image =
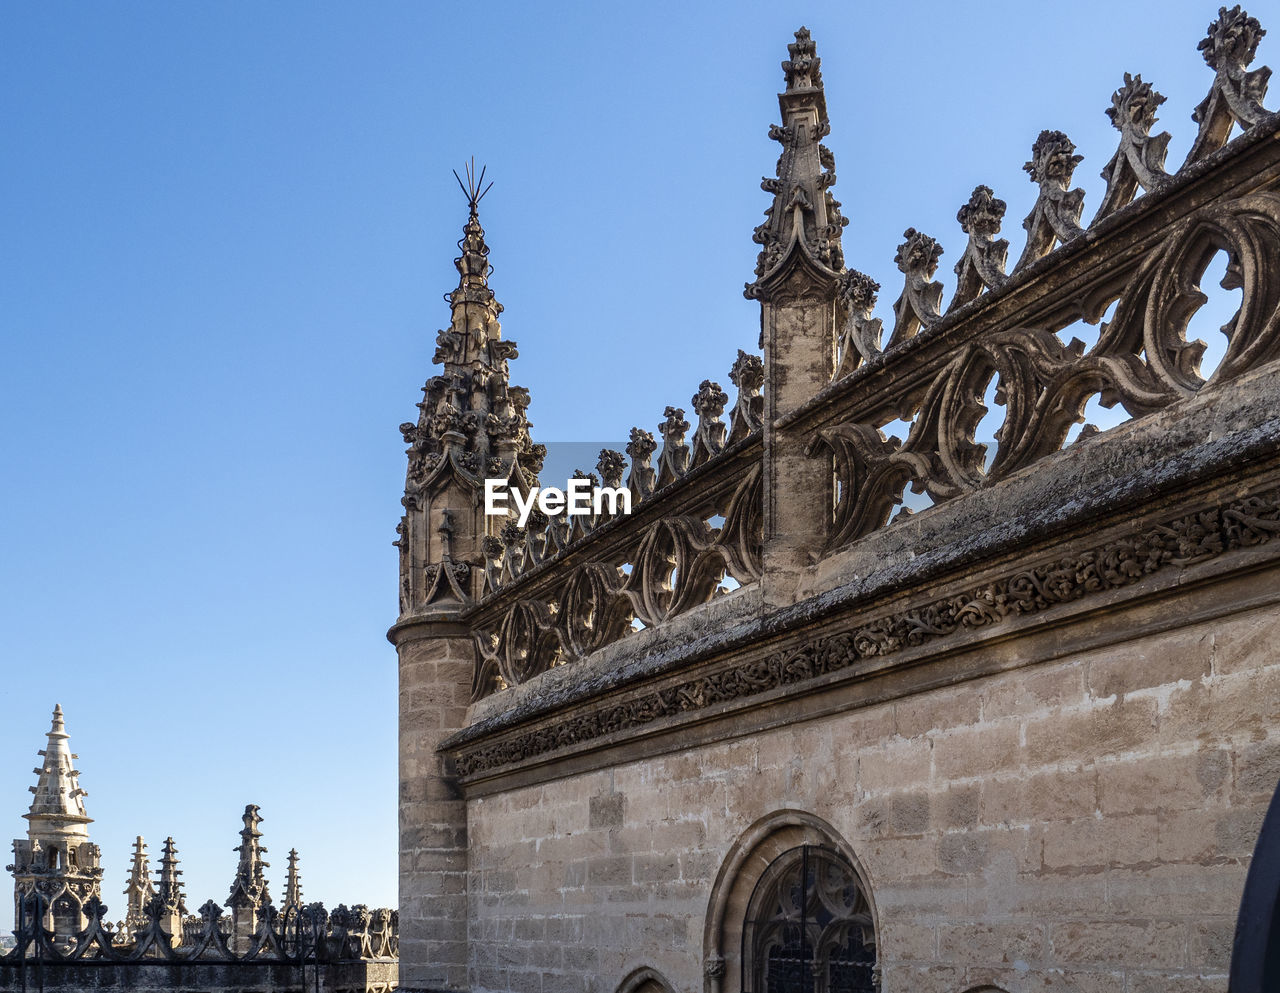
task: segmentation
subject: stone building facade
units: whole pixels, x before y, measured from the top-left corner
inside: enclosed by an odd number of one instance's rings
[[[1280,766],[1280,117],[1263,107],[1269,69],[1251,67],[1263,29],[1238,7],[1221,9],[1198,48],[1209,68],[1192,151],[1180,167],[1166,162],[1167,133],[1152,133],[1162,95],[1128,74],[1111,98],[1118,145],[1091,220],[1071,177],[1081,158],[1064,133],[1041,132],[1025,165],[1037,195],[1015,263],[1000,232],[1007,204],[981,185],[957,214],[965,238],[953,298],[943,301],[938,240],[908,228],[896,259],[904,281],[892,310],[875,317],[879,285],[847,264],[820,61],[803,28],[789,47],[775,137],[781,147],[749,297],[760,301],[762,357],[740,352],[728,373],[737,397],[706,379],[686,410],[668,406],[658,434],[635,428],[627,453],[601,452],[599,480],[631,487],[631,515],[531,516],[525,528],[482,511],[486,477],[531,491],[543,460],[524,414],[529,394],[508,381],[517,346],[502,336],[473,182],[451,307],[416,421],[402,426],[410,460],[400,533],[400,617],[388,635],[399,651],[402,989],[531,993],[854,993],[1226,990],[1242,892]],[[1221,253],[1241,300],[1219,365],[1201,376],[1202,344],[1185,336],[1208,262]],[[991,447],[973,437],[992,383],[1005,420]],[[1108,431],[1079,427],[1091,396],[1129,416]]]

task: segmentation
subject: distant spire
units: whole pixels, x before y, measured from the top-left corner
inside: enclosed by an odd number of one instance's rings
[[[70,751],[61,705],[55,705],[51,728],[47,735],[48,742],[46,748],[38,753],[43,759],[42,766],[33,770],[39,777],[37,784],[29,789],[34,795],[29,811],[24,817],[30,821],[34,830],[37,821],[53,821],[74,825],[86,825],[93,822],[87,815],[83,799],[87,794],[78,783],[79,772],[72,763],[78,757]],[[71,833],[87,837],[87,831],[83,826],[72,829]]]
[[[77,757],[70,749],[62,708],[56,705],[45,748],[38,753],[42,758],[42,765],[34,770],[38,777],[37,785],[29,788],[34,796],[29,812],[23,815],[28,821],[27,838],[13,841],[14,861],[8,868],[14,874],[15,896],[19,901],[31,894],[38,894],[49,903],[68,894],[75,912],[55,923],[59,940],[72,938],[85,922],[83,908],[90,899],[100,898],[102,871],[98,846],[90,842],[87,825],[93,822],[87,815],[74,761]]]
[[[178,869],[179,861],[173,837],[167,837],[162,851],[160,876],[158,894],[166,909],[185,916],[187,912],[181,881],[182,870]]]
[[[753,240],[762,246],[755,271],[757,279],[746,286],[747,297],[765,299],[799,267],[807,271],[809,279],[830,290],[844,267],[841,239],[842,228],[847,224],[830,189],[836,181],[834,155],[821,141],[830,131],[820,66],[821,62],[807,28],[801,27],[788,47],[789,58],[782,63],[787,88],[778,96],[783,124],[770,126],[769,136],[783,146],[774,177],[762,179],[762,189],[775,195],[773,203],[765,212],[767,220],[756,229]]]
[[[270,865],[260,857],[268,850],[260,844],[261,832],[258,827],[262,820],[258,806],[251,804],[246,806],[242,819],[241,844],[233,850],[239,853],[240,858],[227,903],[228,907],[248,907],[254,909],[271,902],[263,870]]]
[[[132,927],[141,927],[146,921],[145,909],[147,902],[156,895],[151,881],[147,848],[143,838],[140,834],[136,839],[133,852],[128,883],[124,892],[127,898],[126,922]]]
[[[298,853],[296,849],[291,849],[288,856],[288,864],[286,886],[283,910],[298,909],[302,908],[302,891],[298,869]]]

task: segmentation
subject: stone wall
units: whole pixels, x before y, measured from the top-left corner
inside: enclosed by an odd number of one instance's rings
[[[732,880],[716,878],[752,825],[782,811],[804,812],[823,820],[847,845],[870,884],[885,990],[952,993],[990,982],[1010,990],[1191,991],[1225,989],[1236,912],[1249,856],[1280,771],[1280,658],[1280,615],[1271,605],[1126,641],[1125,628],[1141,622],[1131,611],[1110,617],[1112,644],[1089,651],[1072,651],[1071,642],[1097,632],[1063,631],[1060,657],[1029,670],[1018,669],[852,711],[474,799],[469,804],[470,843],[471,989],[533,993],[611,993],[637,968],[651,967],[682,992],[703,989],[709,904]],[[1204,594],[1190,591],[1162,601],[1154,610],[1173,620],[1203,605]],[[1259,590],[1280,581],[1275,572],[1248,577]],[[989,650],[1017,656],[1017,642]],[[726,934],[735,933],[732,906],[726,914]]]

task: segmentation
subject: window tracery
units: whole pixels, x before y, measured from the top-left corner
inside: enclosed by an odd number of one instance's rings
[[[855,870],[839,854],[821,847],[803,845],[781,854],[761,877],[750,900],[742,937],[743,993],[873,993],[877,990],[875,937],[870,907]]]

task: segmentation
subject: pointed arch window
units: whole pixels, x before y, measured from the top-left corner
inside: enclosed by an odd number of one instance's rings
[[[805,844],[784,853],[774,860],[759,879],[750,900],[742,938],[743,993],[873,993],[877,990],[875,937],[871,911],[856,872],[840,854],[825,848]]]

